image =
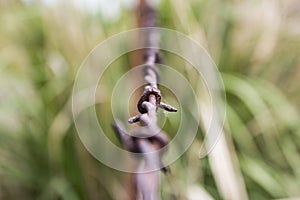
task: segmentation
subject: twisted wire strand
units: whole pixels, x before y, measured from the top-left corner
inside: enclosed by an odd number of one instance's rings
[[[168,137],[159,127],[157,123],[157,111],[159,107],[170,112],[175,112],[178,110],[165,103],[161,102],[161,94],[158,88],[159,76],[159,71],[156,65],[158,63],[162,63],[162,58],[159,52],[159,35],[156,31],[156,29],[149,29],[144,36],[146,45],[152,48],[145,49],[144,54],[144,59],[143,74],[144,78],[147,83],[137,105],[140,114],[132,117],[127,121],[130,123],[140,122],[141,127],[137,128],[131,135],[126,134],[120,126],[121,123],[117,121],[114,122],[113,127],[122,144],[126,150],[137,153],[141,153],[144,161],[138,168],[134,178],[136,191],[136,199],[149,200],[159,200],[159,188],[160,184],[159,169],[166,173],[170,170],[162,164],[162,158],[164,151],[158,151],[167,145],[169,141]],[[140,26],[145,27],[155,27],[156,23],[155,15],[155,10],[144,1],[141,1],[140,11]],[[144,172],[146,171],[150,171],[146,173],[137,173],[140,172]]]

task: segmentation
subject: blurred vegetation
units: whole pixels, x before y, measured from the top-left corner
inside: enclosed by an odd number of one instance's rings
[[[127,175],[107,167],[96,160],[86,151],[78,137],[72,120],[71,99],[72,87],[77,70],[89,51],[100,42],[113,34],[136,27],[132,7],[121,4],[120,15],[116,18],[105,18],[100,11],[91,13],[73,6],[66,2],[51,6],[35,1],[2,1],[0,3],[0,171],[0,199],[123,199],[127,194],[126,187]],[[227,94],[227,121],[224,132],[226,140],[224,147],[229,153],[229,159],[222,157],[229,165],[234,167],[234,174],[244,184],[245,190],[235,190],[239,193],[246,192],[247,198],[256,200],[300,197],[300,125],[299,121],[300,95],[300,12],[300,5],[298,0],[261,1],[181,0],[162,0],[158,8],[160,26],[182,31],[206,46],[221,71]],[[163,199],[213,199],[230,199],[223,188],[232,183],[223,180],[231,180],[231,175],[224,166],[208,158],[198,159],[198,152],[201,142],[199,138],[179,160],[171,166],[172,176],[163,178]],[[120,75],[129,68],[121,68],[116,78],[112,72],[107,79],[113,84]],[[103,123],[109,129],[110,119]],[[239,194],[229,194],[237,198]]]

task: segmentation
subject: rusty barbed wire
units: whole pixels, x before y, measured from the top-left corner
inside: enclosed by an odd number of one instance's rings
[[[131,152],[138,153],[142,153],[144,162],[143,165],[139,166],[135,175],[135,179],[136,199],[149,200],[155,200],[159,199],[159,186],[160,184],[159,171],[153,169],[160,169],[165,173],[169,172],[169,168],[163,165],[162,158],[164,151],[158,151],[167,145],[169,141],[168,135],[160,129],[157,123],[157,110],[160,108],[170,112],[176,112],[177,109],[165,103],[161,102],[162,97],[159,88],[158,90],[159,75],[159,71],[157,67],[157,63],[162,63],[162,57],[159,51],[159,36],[155,29],[150,29],[144,37],[146,45],[152,48],[145,49],[143,57],[144,59],[143,74],[144,78],[147,83],[141,96],[137,104],[137,107],[140,114],[132,117],[127,122],[132,123],[140,122],[140,127],[133,131],[131,135],[126,134],[121,127],[121,123],[116,120],[113,125],[115,131],[125,149]],[[156,16],[155,9],[142,0],[139,7],[140,14],[139,23],[141,27],[155,27],[156,23],[155,15]],[[137,173],[140,172],[144,172],[146,171],[152,171],[145,173]]]

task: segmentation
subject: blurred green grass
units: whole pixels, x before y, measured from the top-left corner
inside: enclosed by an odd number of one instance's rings
[[[159,7],[159,22],[162,27],[172,28],[186,33],[207,48],[221,71],[227,93],[227,116],[220,156],[224,161],[210,157],[198,160],[198,151],[201,144],[201,136],[196,140],[188,151],[172,167],[172,176],[163,178],[163,199],[197,199],[206,197],[216,199],[238,199],[242,197],[256,200],[300,197],[300,131],[299,127],[300,89],[300,51],[299,4],[297,0],[283,1],[223,1],[217,0],[207,1],[197,0],[181,1],[162,0]],[[105,20],[100,13],[88,13],[63,3],[59,6],[49,7],[37,2],[26,4],[19,1],[0,1],[0,149],[0,199],[122,199],[126,197],[126,175],[104,166],[89,155],[78,138],[72,119],[70,96],[77,69],[90,50],[96,45],[111,35],[135,27],[135,20],[131,10],[122,6],[122,16],[114,21]],[[112,85],[119,78],[108,72],[107,81]],[[110,117],[101,123],[113,134],[110,128]],[[193,81],[193,75],[187,67],[185,76]],[[129,68],[119,66],[119,75]],[[167,122],[166,130],[172,130],[172,122]],[[243,185],[231,190],[229,185]],[[173,65],[166,55],[166,63]]]

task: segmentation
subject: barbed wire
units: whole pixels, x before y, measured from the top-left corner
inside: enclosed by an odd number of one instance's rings
[[[140,122],[140,127],[133,131],[132,135],[129,135],[123,131],[124,129],[120,127],[121,123],[115,121],[113,125],[115,131],[125,149],[131,152],[143,154],[143,164],[139,166],[134,177],[136,194],[136,199],[149,200],[155,200],[159,199],[159,194],[160,178],[158,169],[161,169],[165,173],[169,172],[169,168],[163,165],[162,158],[164,151],[159,151],[169,143],[169,139],[166,133],[163,132],[158,125],[157,110],[160,108],[170,112],[176,112],[177,109],[165,103],[161,102],[162,97],[159,88],[158,90],[159,75],[159,71],[157,67],[157,63],[162,63],[162,57],[159,51],[159,35],[155,29],[149,29],[144,37],[146,40],[144,41],[149,48],[145,49],[143,57],[144,59],[143,74],[144,78],[147,83],[141,96],[137,104],[137,107],[140,114],[132,117],[127,122],[132,123]],[[141,1],[141,5],[139,7],[140,17],[139,19],[141,27],[155,27],[156,23],[156,14],[155,9],[146,3],[146,1]]]

